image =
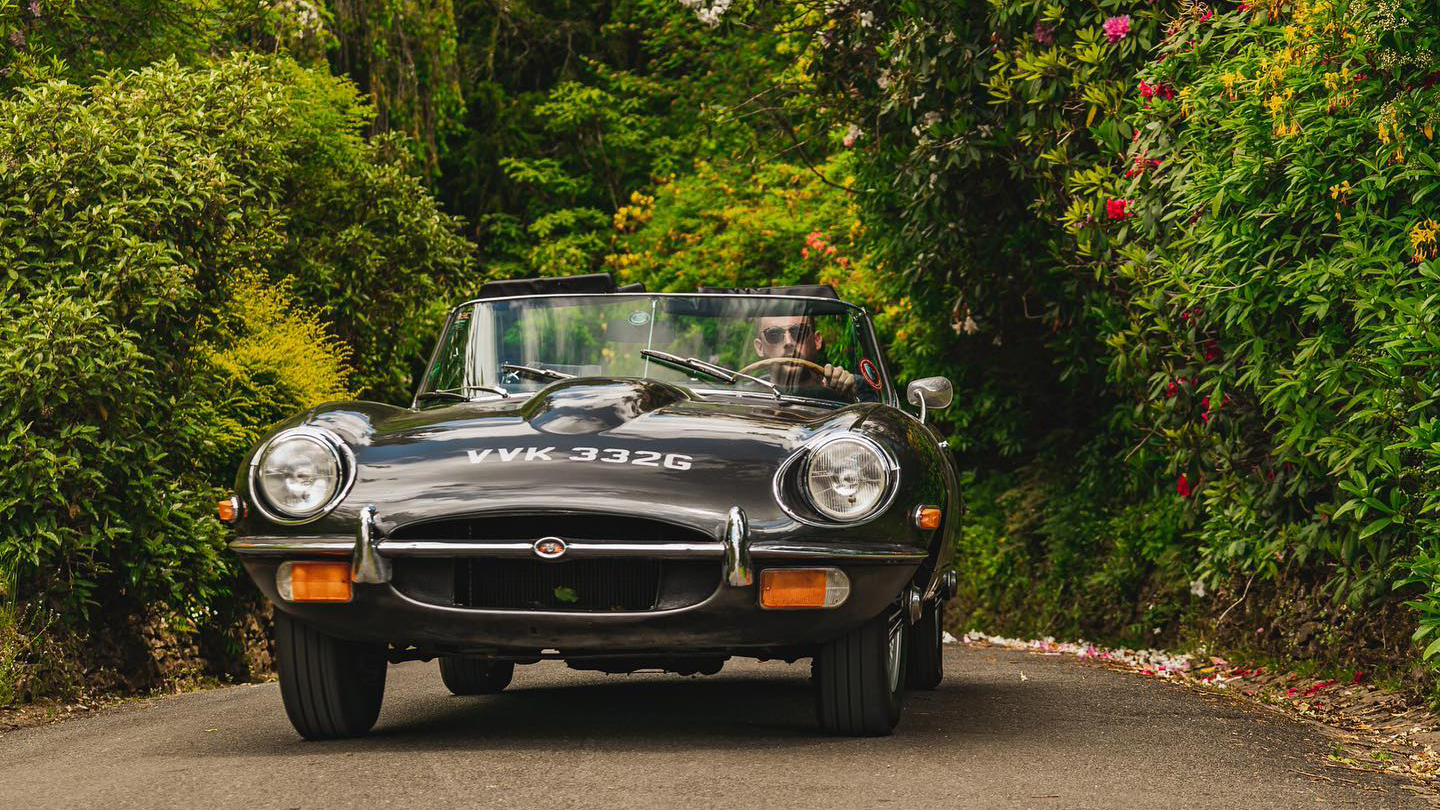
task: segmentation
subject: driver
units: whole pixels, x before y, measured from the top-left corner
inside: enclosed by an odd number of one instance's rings
[[[818,364],[823,340],[810,317],[802,315],[760,317],[754,345],[756,353],[763,358],[796,358]],[[853,397],[855,390],[855,376],[844,368],[824,363],[823,372],[803,363],[774,363],[768,367],[770,382],[798,395],[805,395],[804,389],[824,389],[816,392],[826,396]]]

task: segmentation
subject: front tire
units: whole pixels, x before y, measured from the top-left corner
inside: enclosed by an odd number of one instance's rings
[[[934,690],[942,681],[944,676],[943,663],[943,602],[938,598],[925,607],[920,620],[909,629],[910,645],[907,663],[907,688],[917,690]]]
[[[867,622],[859,628],[822,645],[812,663],[817,718],[822,729],[828,733],[843,736],[885,736],[891,734],[900,719],[905,685],[905,663],[908,634],[900,614],[887,612]]]
[[[451,693],[457,696],[469,696],[498,693],[510,683],[513,677],[514,666],[513,662],[494,662],[480,657],[453,655],[447,655],[439,657],[439,666],[442,680]]]
[[[388,661],[386,645],[346,641],[319,632],[278,611],[275,618],[276,640],[276,662],[284,707],[295,730],[308,741],[359,737],[364,735],[374,726],[382,702]]]

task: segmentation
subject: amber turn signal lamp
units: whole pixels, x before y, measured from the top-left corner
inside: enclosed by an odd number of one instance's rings
[[[217,502],[217,510],[219,519],[223,522],[228,523],[234,523],[242,517],[243,513],[243,508],[238,498],[232,497]]]
[[[349,562],[285,562],[280,565],[276,575],[277,589],[283,600],[295,602],[349,602],[352,597],[351,566]]]
[[[932,530],[937,528],[941,525],[942,512],[941,508],[937,506],[922,505],[916,509],[914,517],[915,524],[918,528],[926,530]]]
[[[761,571],[760,605],[766,609],[787,609],[832,608],[841,605],[848,596],[850,585],[848,577],[841,570],[833,568],[777,568]]]

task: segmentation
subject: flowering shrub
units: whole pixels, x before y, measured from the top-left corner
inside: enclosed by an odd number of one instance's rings
[[[1157,103],[1139,106],[1130,121],[1139,135],[1120,164],[1154,155],[1166,168],[1130,178],[1137,205],[1156,212],[1154,228],[1133,235],[1117,271],[1131,298],[1129,324],[1112,335],[1114,377],[1142,384],[1145,442],[1197,496],[1193,507],[1200,552],[1199,576],[1213,584],[1252,574],[1265,578],[1312,572],[1332,595],[1360,607],[1388,594],[1398,577],[1411,584],[1424,638],[1440,624],[1440,581],[1426,572],[1440,552],[1434,407],[1440,382],[1434,300],[1437,164],[1434,50],[1440,43],[1427,3],[1300,0],[1213,15],[1208,9],[1176,17],[1141,83],[1140,97]],[[1174,378],[1195,379],[1193,394],[1175,398]],[[1153,87],[1181,88],[1171,97]]]
[[[950,414],[951,443],[975,469],[965,553],[974,567],[965,607],[1020,631],[1103,633],[1182,629],[1184,611],[1221,612],[1251,590],[1304,594],[1307,617],[1392,613],[1396,583],[1416,610],[1425,654],[1439,654],[1440,538],[1433,522],[1440,474],[1434,285],[1440,278],[1440,188],[1432,5],[1411,0],[1278,0],[1266,4],[1102,3],[883,4],[856,1],[832,4],[811,69],[839,121],[859,121],[866,138],[856,144],[867,246],[898,278],[911,310],[897,322],[919,334],[968,394]],[[1396,661],[1405,651],[1379,632],[1365,639]],[[1240,618],[1260,596],[1227,615]]]

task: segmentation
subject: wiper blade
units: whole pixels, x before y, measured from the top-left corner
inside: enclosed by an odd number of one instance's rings
[[[736,378],[734,374],[722,368],[694,358],[687,358],[657,350],[643,349],[639,351],[642,356],[678,370],[695,372],[728,384],[733,384]]]
[[[732,384],[738,379],[745,379],[767,387],[778,401],[785,397],[775,385],[769,381],[694,358],[684,358],[665,352],[647,349],[641,349],[641,355],[683,370],[696,371],[728,384]]]
[[[557,380],[574,378],[575,375],[550,369],[510,363],[503,363],[501,369],[541,379],[552,379]]]

